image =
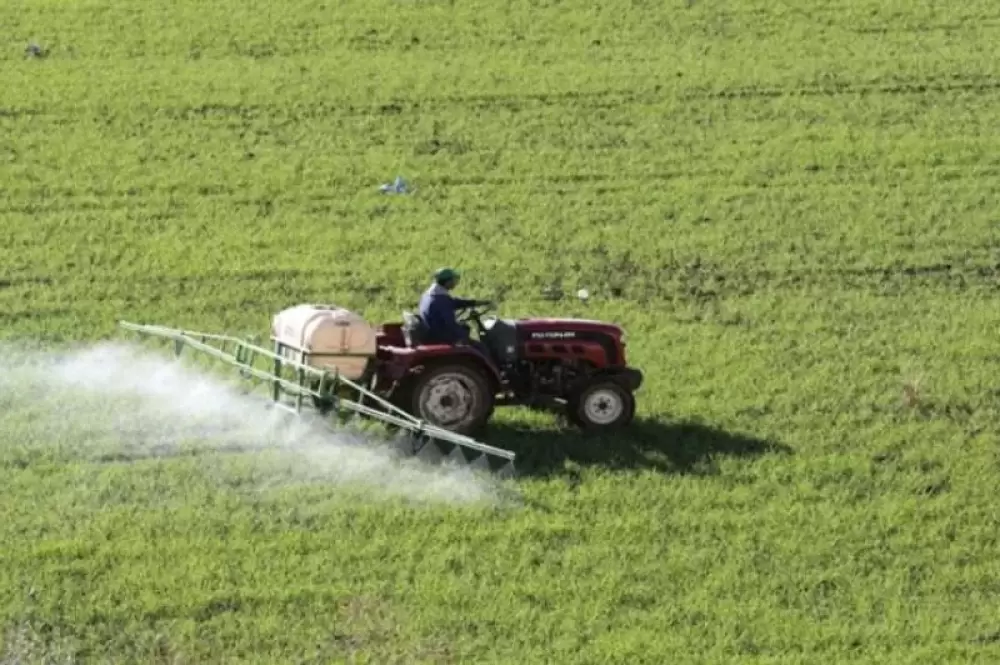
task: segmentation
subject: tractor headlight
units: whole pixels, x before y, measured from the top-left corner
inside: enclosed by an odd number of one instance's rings
[[[622,346],[625,346],[627,342],[627,336],[625,332],[622,332],[620,336],[620,342]]]

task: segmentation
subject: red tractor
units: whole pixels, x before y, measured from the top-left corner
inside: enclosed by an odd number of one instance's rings
[[[484,316],[488,310],[481,305],[463,310],[459,322],[475,325],[488,355],[469,345],[422,344],[422,321],[416,315],[405,313],[403,323],[383,324],[378,331],[373,390],[410,414],[446,430],[468,435],[486,425],[496,406],[521,405],[561,412],[574,424],[585,429],[609,429],[625,426],[633,420],[636,406],[634,394],[642,384],[642,373],[626,364],[624,331],[617,325],[581,319],[535,319],[513,320]]]

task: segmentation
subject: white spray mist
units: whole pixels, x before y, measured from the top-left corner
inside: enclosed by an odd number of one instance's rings
[[[417,501],[472,502],[499,502],[499,484],[462,468],[424,465],[419,458],[403,459],[384,444],[363,441],[358,434],[336,432],[307,420],[291,418],[279,410],[266,408],[268,400],[260,395],[242,395],[237,385],[195,370],[167,356],[122,344],[104,344],[63,353],[16,352],[7,348],[0,356],[9,359],[0,363],[0,408],[10,426],[0,437],[18,445],[46,446],[71,451],[74,456],[106,457],[113,451],[118,459],[173,456],[185,451],[235,451],[260,454],[258,477],[263,484],[323,483],[364,488],[374,496],[400,496]]]

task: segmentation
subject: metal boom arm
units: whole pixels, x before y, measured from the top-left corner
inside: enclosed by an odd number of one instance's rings
[[[161,326],[119,321],[120,328],[145,336],[173,341],[175,355],[179,356],[186,347],[238,368],[244,378],[255,378],[271,385],[274,404],[299,414],[307,399],[314,404],[326,403],[336,410],[346,409],[357,414],[407,431],[421,443],[414,450],[418,450],[429,441],[452,443],[455,447],[452,453],[478,453],[488,464],[491,457],[506,460],[505,470],[512,472],[515,456],[513,452],[485,444],[468,437],[425,423],[358,384],[334,372],[317,368],[256,345],[250,341],[227,335],[195,332]],[[358,395],[358,400],[346,399],[340,394],[345,388]],[[270,369],[262,369],[254,364],[258,359],[267,361]],[[295,380],[284,378],[281,373],[286,370],[294,370]],[[294,401],[294,407],[281,401],[282,395],[290,395]],[[375,407],[364,405],[366,401],[374,403]],[[463,461],[471,461],[462,455]]]

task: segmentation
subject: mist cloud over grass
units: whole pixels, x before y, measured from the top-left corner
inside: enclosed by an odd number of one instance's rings
[[[298,418],[279,409],[269,408],[269,400],[260,393],[244,394],[237,384],[176,361],[170,356],[122,343],[106,343],[83,348],[56,352],[20,351],[6,347],[0,362],[0,406],[3,410],[0,446],[94,460],[119,461],[190,454],[216,455],[227,452],[253,458],[256,482],[263,486],[318,483],[364,488],[374,496],[392,496],[424,501],[473,502],[495,499],[498,486],[490,479],[474,474],[469,468],[427,465],[422,458],[404,458],[392,445],[371,441],[348,429],[335,431],[316,419]]]

